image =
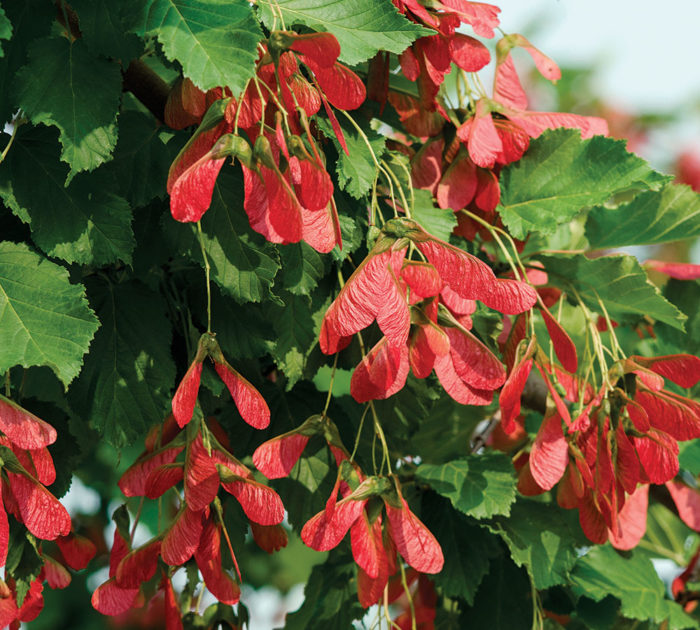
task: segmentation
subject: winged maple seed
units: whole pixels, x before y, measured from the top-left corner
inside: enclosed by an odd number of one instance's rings
[[[317,113],[323,105],[339,142],[347,150],[343,132],[333,112],[333,107],[343,110],[356,109],[365,99],[365,86],[355,73],[337,61],[341,49],[331,33],[298,33],[273,30],[258,62],[256,76],[239,100],[224,96],[227,90],[204,94],[186,82],[179,84],[170,101],[169,115],[176,126],[198,117],[202,120],[197,131],[172,164],[168,179],[172,216],[179,221],[198,221],[210,206],[216,180],[226,158],[239,159],[243,168],[245,197],[244,205],[251,227],[274,243],[295,243],[303,240],[320,252],[328,252],[336,245],[342,244],[331,179],[326,171],[325,158],[308,123],[308,117]],[[265,127],[266,118],[276,120],[274,133]],[[302,67],[310,71],[305,77]]]
[[[167,528],[139,548],[132,549],[127,510],[115,512],[117,528],[111,554],[109,579],[94,592],[92,602],[96,609],[106,615],[118,615],[143,604],[141,592],[157,574],[164,593],[167,617],[169,611],[179,610],[169,580],[172,572],[193,558],[210,593],[224,604],[236,604],[240,597],[240,572],[224,521],[223,504],[218,495],[221,488],[234,497],[251,523],[255,537],[263,549],[272,552],[286,545],[286,531],[278,525],[284,519],[284,507],[279,496],[270,488],[255,480],[251,471],[230,453],[227,436],[215,420],[199,421],[198,429],[182,431],[174,415],[168,417],[162,427],[156,427],[146,439],[146,449],[139,459],[122,475],[119,485],[126,497],[139,496],[157,499],[179,484],[183,483],[183,491],[176,514]],[[221,550],[222,534],[228,550],[229,560],[236,572],[237,579],[227,571]],[[211,337],[199,346],[210,349]],[[184,451],[184,459],[177,460]]]
[[[40,553],[43,565],[38,575],[31,583],[28,593],[18,600],[14,579],[9,578],[7,583],[0,581],[3,593],[0,599],[0,627],[32,621],[43,609],[43,585],[46,581],[51,589],[66,588],[72,579],[64,564],[76,570],[84,568],[95,553],[95,546],[88,540],[71,532],[71,518],[61,503],[45,487],[54,483],[56,475],[52,457],[47,447],[56,441],[57,435],[53,427],[6,397],[0,396],[0,462],[1,467],[0,492],[0,567],[5,566],[10,538],[8,513],[26,528],[29,533],[44,541],[57,541],[62,562],[46,553]]]
[[[268,406],[258,391],[227,362],[213,333],[202,334],[198,343],[197,352],[193,361],[179,385],[172,401],[173,416],[179,427],[184,427],[192,418],[196,404],[203,364],[206,358],[211,358],[217,373],[227,387],[242,418],[254,428],[263,429],[269,425],[270,419],[270,414]]]
[[[519,488],[526,495],[541,494],[557,485],[557,501],[564,508],[578,508],[582,529],[591,541],[601,544],[608,540],[619,549],[634,548],[645,533],[649,483],[660,484],[671,482],[679,470],[677,441],[700,437],[700,407],[695,401],[664,389],[664,378],[682,387],[691,387],[700,381],[700,359],[692,355],[678,354],[650,358],[632,356],[617,363],[610,372],[618,380],[611,389],[606,384],[596,393],[565,372],[548,365],[546,358],[540,356],[535,359],[555,404],[549,409],[533,443],[528,457],[521,458]],[[534,340],[530,340],[524,352],[522,343],[512,372],[501,396],[504,427],[507,432],[516,432],[517,399],[523,391],[524,376],[532,362]],[[568,409],[573,402],[575,412]],[[562,392],[554,385],[555,378]]]
[[[351,394],[359,402],[391,396],[403,387],[410,367],[417,378],[425,378],[434,369],[447,393],[463,404],[489,404],[493,391],[503,384],[506,375],[499,361],[469,330],[476,299],[503,313],[515,314],[528,310],[537,301],[537,294],[529,284],[514,280],[497,278],[489,266],[474,256],[428,234],[416,222],[406,219],[395,219],[387,222],[369,254],[349,279],[324,316],[320,334],[320,348],[326,355],[341,350],[349,344],[353,335],[376,321],[384,336],[355,369],[351,383]],[[409,243],[413,244],[429,262],[419,263],[405,259]]]

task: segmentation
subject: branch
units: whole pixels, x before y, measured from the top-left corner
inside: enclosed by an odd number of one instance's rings
[[[153,70],[143,60],[137,59],[132,61],[123,75],[123,90],[131,92],[160,122],[164,122],[165,107],[170,90],[170,86]]]

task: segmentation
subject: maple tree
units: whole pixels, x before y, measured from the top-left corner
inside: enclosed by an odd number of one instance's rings
[[[285,0],[24,1],[0,6],[0,113],[8,127],[0,162],[0,443],[0,626],[230,628],[249,626],[246,587],[305,583],[305,602],[284,620],[285,628],[348,628],[355,622],[386,628],[625,628],[697,628],[700,511],[698,267],[681,261],[638,260],[611,248],[676,242],[700,236],[697,166],[689,153],[679,159],[679,181],[656,170],[613,137],[605,116],[533,110],[521,80],[530,65],[549,83],[563,77],[556,63],[520,34],[502,32],[498,6],[466,0],[351,0],[341,3]],[[95,510],[61,504],[73,480],[80,480],[100,497]],[[651,559],[671,559],[680,568],[667,593]],[[486,90],[479,71],[493,67],[493,86]]]

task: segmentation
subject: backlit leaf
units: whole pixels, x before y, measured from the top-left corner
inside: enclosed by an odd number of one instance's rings
[[[579,131],[559,129],[548,131],[532,141],[526,155],[520,160],[504,168],[500,175],[501,199],[497,209],[504,223],[514,237],[522,239],[532,230],[551,235],[559,224],[569,221],[583,208],[603,204],[614,194],[629,189],[659,189],[669,178],[656,173],[644,160],[626,151],[625,142],[597,135],[587,140],[581,140]]]
[[[34,42],[29,49],[29,61],[17,74],[17,88],[18,102],[27,117],[35,124],[55,125],[60,131],[60,141],[62,146],[61,159],[70,165],[69,181],[77,172],[92,170],[110,159],[117,140],[116,121],[121,96],[122,82],[120,68],[118,63],[91,56],[84,42],[77,40],[71,43],[66,37],[50,37]]]
[[[49,366],[66,386],[78,375],[82,364],[82,359],[99,324],[86,299],[84,287],[70,283],[68,271],[33,252],[26,245],[2,242],[0,246],[0,374],[16,365],[29,366]]]
[[[356,64],[371,58],[381,49],[399,54],[420,36],[433,34],[433,31],[427,30],[409,21],[401,16],[389,0],[351,0],[340,3],[330,0],[277,0],[273,2],[262,0],[258,3],[261,8],[263,21],[271,29],[275,23],[280,28],[276,15],[281,13],[287,27],[296,24],[302,24],[318,31],[327,31],[336,36],[341,48],[340,61],[350,64]]]
[[[509,515],[511,505],[515,499],[515,488],[516,482],[510,458],[500,453],[488,453],[455,460],[442,465],[421,465],[415,473],[421,480],[429,484],[436,492],[448,498],[456,509],[469,516],[480,519],[500,514]]]

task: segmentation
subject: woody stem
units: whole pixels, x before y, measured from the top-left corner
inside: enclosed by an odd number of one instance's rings
[[[206,282],[207,298],[207,332],[211,333],[211,294],[210,275],[211,269],[204,243],[203,234],[201,226],[201,221],[197,221],[197,226],[198,238],[204,262]]]

